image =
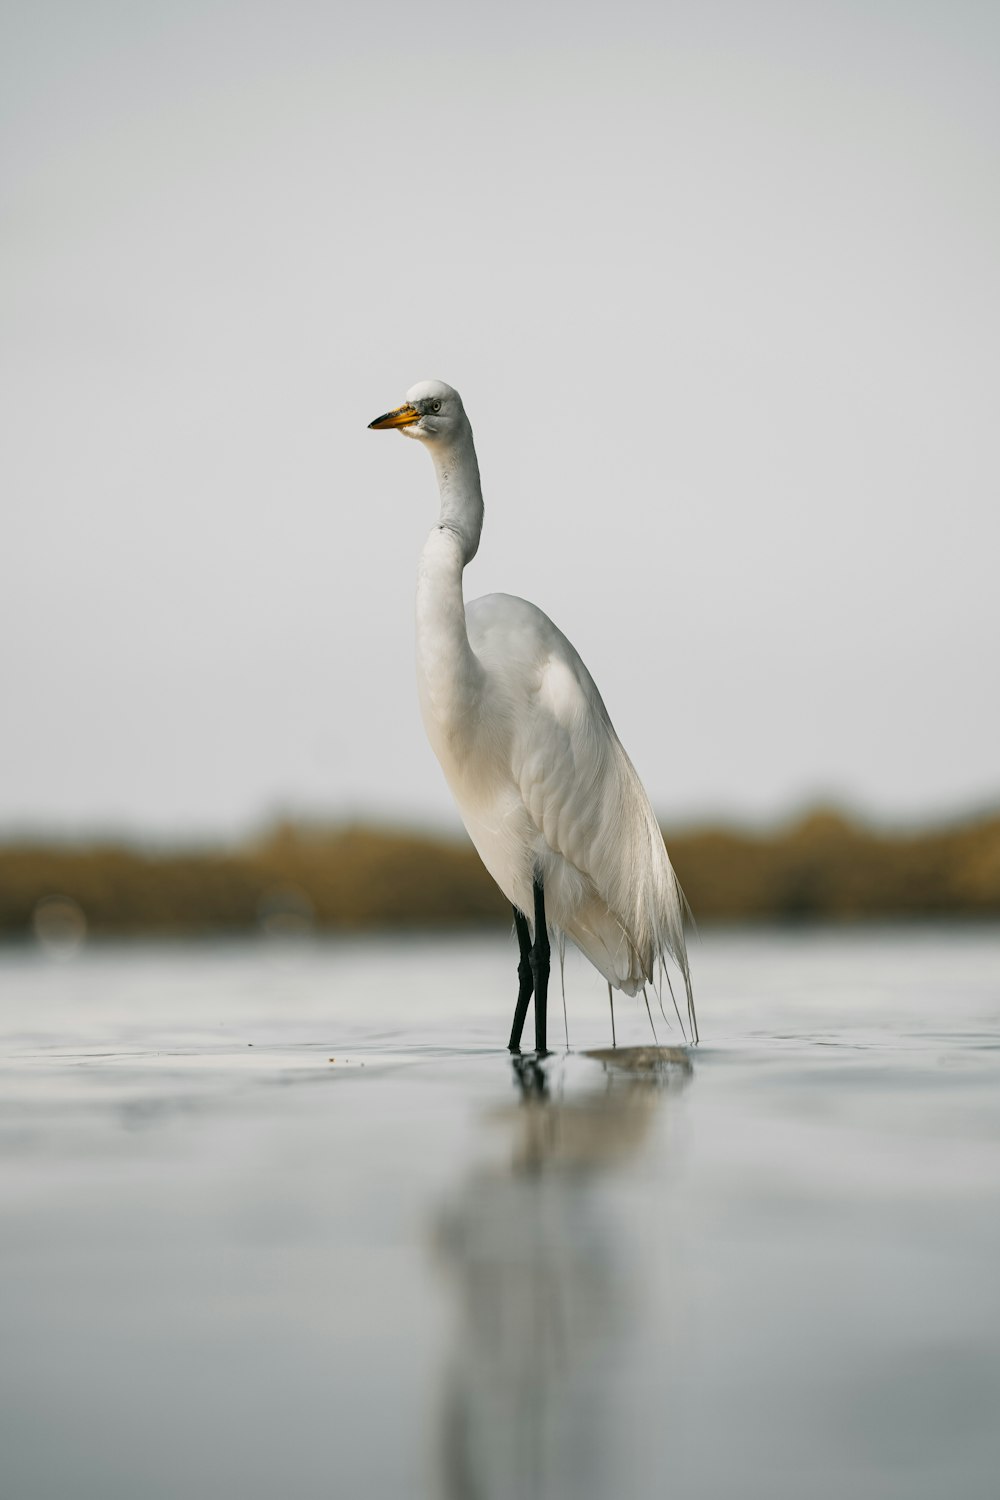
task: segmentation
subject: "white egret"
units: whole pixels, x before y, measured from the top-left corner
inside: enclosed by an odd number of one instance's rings
[[[667,976],[666,959],[672,959],[683,975],[692,1037],[698,1036],[684,931],[687,907],[646,792],[619,740],[592,677],[571,643],[539,608],[518,597],[496,593],[465,603],[462,572],[478,550],[485,511],[472,430],[457,390],[437,380],[411,387],[404,404],[368,424],[375,430],[394,429],[425,444],[435,465],[440,493],[440,516],[422,552],[418,575],[416,614],[419,699],[427,732],[469,834],[489,873],[512,905],[520,950],[518,998],[508,1047],[517,1052],[529,1002],[534,992],[536,1051],[545,1053],[550,926],[561,953],[567,935],[613,987],[632,995]]]

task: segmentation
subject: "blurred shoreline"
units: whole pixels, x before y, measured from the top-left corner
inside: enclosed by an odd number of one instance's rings
[[[0,845],[0,940],[36,936],[46,942],[71,944],[84,936],[179,936],[385,929],[463,929],[509,925],[510,910],[468,842],[365,825],[330,827],[284,822],[236,848],[153,851],[127,841],[80,843],[27,840]],[[699,925],[717,922],[838,922],[956,917],[984,919],[1000,917],[1000,813],[907,832],[875,829],[838,811],[821,808],[779,828],[754,832],[723,826],[665,832],[671,857]]]

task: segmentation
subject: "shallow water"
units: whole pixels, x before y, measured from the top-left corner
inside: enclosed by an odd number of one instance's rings
[[[642,1003],[617,998],[618,1057],[584,1055],[610,1044],[606,991],[582,963],[567,963],[571,1052],[516,1069],[502,1048],[513,1007],[514,940],[373,940],[218,947],[94,947],[62,964],[31,950],[0,952],[0,1492],[13,1498],[177,1496],[724,1497],[993,1500],[1000,1458],[1000,935],[987,930],[910,929],[890,932],[706,934],[694,952],[702,1047],[656,1058]],[[559,988],[550,1002],[550,1044],[562,1041]],[[681,1041],[656,1015],[660,1044]]]

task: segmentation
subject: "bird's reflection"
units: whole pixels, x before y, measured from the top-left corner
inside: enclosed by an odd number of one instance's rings
[[[631,1159],[638,1156],[665,1097],[688,1082],[693,1073],[686,1052],[665,1048],[624,1048],[575,1058],[513,1058],[516,1101],[498,1117],[506,1136],[503,1160],[472,1172],[442,1217],[439,1242],[455,1302],[454,1338],[445,1378],[441,1431],[442,1491],[447,1500],[470,1500],[605,1496],[615,1491],[607,1464],[608,1388],[619,1366],[641,1290],[636,1249],[615,1215],[613,1185]]]

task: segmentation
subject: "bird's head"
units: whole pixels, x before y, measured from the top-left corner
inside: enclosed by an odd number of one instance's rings
[[[468,424],[461,398],[456,390],[443,382],[430,379],[413,386],[407,393],[403,404],[369,423],[370,430],[398,430],[405,436],[418,439],[431,444],[440,443],[449,444],[467,428]]]

